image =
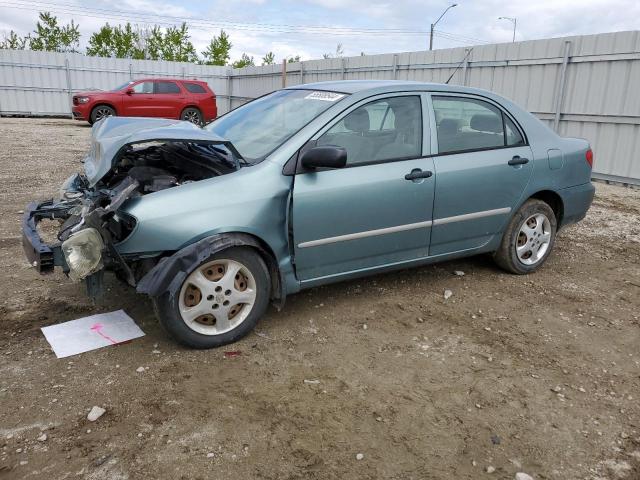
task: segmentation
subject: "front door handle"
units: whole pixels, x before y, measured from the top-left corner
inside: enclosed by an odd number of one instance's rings
[[[517,155],[512,158],[512,159],[508,161],[508,165],[512,166],[523,165],[529,163],[529,159]]]
[[[411,172],[405,175],[405,180],[415,180],[428,178],[432,176],[434,172],[428,171],[423,171],[420,169],[413,169]]]

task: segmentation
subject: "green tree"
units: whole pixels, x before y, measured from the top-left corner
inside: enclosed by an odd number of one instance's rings
[[[240,59],[233,62],[232,67],[238,69],[243,68],[249,66],[253,66],[255,65],[254,60],[254,58],[250,56],[245,53],[243,53]]]
[[[31,50],[42,51],[67,52],[76,52],[79,47],[79,41],[80,37],[79,26],[75,24],[72,19],[70,24],[63,26],[58,25],[57,17],[48,12],[40,12],[34,35],[30,37],[29,46]]]
[[[202,52],[204,59],[203,63],[209,65],[217,65],[222,66],[227,65],[230,59],[230,52],[232,44],[227,33],[223,30],[221,30],[219,35],[212,38],[206,50]]]
[[[324,59],[336,58],[340,58],[344,56],[344,48],[341,42],[336,45],[335,53],[325,53],[322,55]]]
[[[262,61],[262,65],[271,65],[275,63],[275,56],[273,52],[271,51],[270,51],[263,57]]]
[[[298,55],[290,57],[287,61],[289,63],[294,63],[302,61],[301,60],[301,56],[299,55]]]
[[[99,31],[92,34],[87,49],[87,55],[93,56],[123,58],[144,59],[144,51],[139,48],[140,40],[140,33],[134,30],[130,23],[113,27],[106,23]]]
[[[168,27],[163,31],[160,27],[156,25],[149,31],[145,34],[143,51],[145,58],[155,60],[162,60],[182,62],[198,62],[198,57],[195,48],[189,39],[188,28],[185,22],[179,27]]]
[[[4,34],[4,38],[0,45],[0,49],[24,50],[28,48],[30,36],[21,37],[16,34],[12,29],[8,35]]]

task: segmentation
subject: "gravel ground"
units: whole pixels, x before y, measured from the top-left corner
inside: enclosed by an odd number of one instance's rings
[[[78,168],[89,143],[90,127],[67,119],[0,119],[0,280],[0,478],[173,479],[250,478],[269,479],[513,479],[518,471],[537,479],[640,479],[640,190],[597,184],[597,198],[585,221],[562,232],[546,267],[531,276],[512,276],[497,269],[487,255],[318,288],[290,297],[283,312],[270,311],[254,333],[229,348],[191,352],[174,344],[155,321],[150,303],[108,276],[106,296],[94,305],[84,296],[84,288],[58,273],[41,278],[25,263],[20,242],[20,212],[28,201],[53,195],[62,181]],[[57,360],[39,329],[44,326],[123,307],[147,334],[138,341]],[[96,422],[89,422],[86,416],[95,405],[107,410]],[[230,350],[242,352],[228,359],[223,353]],[[442,295],[446,288],[454,293],[447,301]]]

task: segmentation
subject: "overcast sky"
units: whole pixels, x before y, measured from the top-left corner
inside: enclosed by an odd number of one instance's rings
[[[128,19],[135,24],[158,23],[143,15],[159,15],[183,18],[190,24],[191,39],[200,53],[212,37],[219,32],[221,26],[230,34],[233,45],[232,59],[236,59],[244,52],[255,57],[257,65],[265,52],[274,51],[277,60],[293,55],[301,55],[303,59],[320,58],[324,52],[334,52],[338,42],[343,43],[345,56],[367,54],[423,50],[427,48],[429,26],[452,1],[400,0],[207,0],[196,2],[192,0],[95,0],[88,2],[81,0],[0,0],[0,37],[12,29],[24,35],[34,29],[38,11],[49,10],[65,23],[73,18],[81,27],[83,51],[90,34],[107,21],[112,24],[125,23]],[[481,41],[493,43],[511,41],[512,24],[505,20],[497,20],[499,16],[517,17],[516,41],[560,36],[640,29],[640,0],[634,0],[457,0],[458,5],[450,10],[435,28],[441,32],[435,38],[435,49],[477,44]],[[320,32],[292,31],[289,26],[303,27],[310,26],[335,27],[343,30],[324,30]],[[371,29],[403,31],[370,33]],[[168,24],[175,20],[164,18],[159,20]]]

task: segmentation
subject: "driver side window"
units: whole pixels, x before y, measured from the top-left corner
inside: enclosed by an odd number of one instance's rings
[[[422,113],[420,97],[416,95],[406,96],[391,97],[374,101],[357,108],[338,122],[318,139],[317,145],[333,145],[343,147],[347,150],[347,166],[383,161],[388,161],[421,157],[422,147]]]
[[[153,82],[142,82],[137,84],[132,87],[134,92],[135,93],[152,94],[153,92]]]

